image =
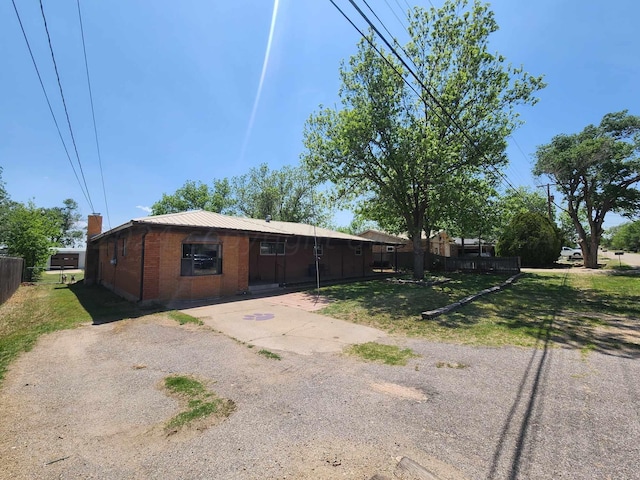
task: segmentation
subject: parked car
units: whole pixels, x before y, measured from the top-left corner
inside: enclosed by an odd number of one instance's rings
[[[565,257],[569,259],[582,259],[582,253],[580,249],[568,247],[562,247],[561,254],[562,257]]]

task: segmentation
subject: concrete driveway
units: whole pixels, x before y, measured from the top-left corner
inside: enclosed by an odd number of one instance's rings
[[[318,352],[328,353],[341,351],[350,344],[364,343],[378,340],[387,336],[385,332],[374,328],[355,324],[314,313],[325,305],[328,300],[320,298],[316,301],[316,296],[303,292],[267,297],[182,309],[183,312],[199,319],[212,328],[238,340],[267,349],[293,352],[298,354],[309,355]]]

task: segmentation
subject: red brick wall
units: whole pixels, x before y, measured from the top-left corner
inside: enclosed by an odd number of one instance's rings
[[[115,265],[110,262],[113,257],[115,236],[100,241],[100,282],[117,293],[131,300],[140,300],[140,282],[142,247],[144,240],[144,276],[142,292],[142,302],[157,301],[165,303],[170,301],[203,299],[235,294],[248,289],[248,266],[247,261],[248,241],[246,237],[234,235],[221,235],[217,237],[222,245],[222,275],[181,276],[181,266],[182,244],[190,232],[184,231],[154,230],[145,234],[141,231],[129,232],[118,239],[117,261]],[[122,255],[122,239],[126,239],[126,255]]]
[[[260,281],[278,283],[290,283],[307,279],[311,276],[309,272],[309,267],[315,264],[313,238],[306,238],[294,239],[288,238],[286,244],[286,258],[281,255],[260,255],[260,241],[276,241],[275,239],[251,239],[249,253],[249,278],[251,282]],[[362,245],[362,255],[355,255],[356,245],[343,242],[319,240],[319,244],[324,247],[319,262],[322,266],[321,271],[325,277],[342,278],[365,276],[371,272],[371,247],[367,244]],[[284,238],[277,241],[283,242]]]

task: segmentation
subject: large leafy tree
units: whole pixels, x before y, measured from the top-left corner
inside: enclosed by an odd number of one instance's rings
[[[51,248],[57,245],[50,239],[57,226],[46,213],[45,209],[36,207],[32,201],[26,205],[18,204],[13,205],[6,217],[6,226],[5,239],[9,255],[23,257],[27,268],[26,280],[30,281],[36,278],[40,269],[44,267],[48,258],[51,254]]]
[[[597,253],[603,232],[603,224],[607,213],[611,211],[630,216],[636,214],[640,208],[640,191],[637,187],[640,181],[640,117],[629,115],[626,110],[605,115],[599,126],[589,125],[581,133],[568,135],[564,134],[554,137],[550,143],[539,147],[536,153],[537,160],[534,169],[534,174],[548,176],[554,181],[558,190],[563,194],[566,205],[566,210],[576,229],[585,264],[589,268],[597,268]],[[581,220],[581,215],[585,215],[587,221]]]
[[[51,223],[51,230],[50,239],[53,244],[60,247],[72,247],[80,245],[83,242],[85,233],[83,229],[79,227],[79,223],[82,219],[77,202],[70,198],[63,201],[63,207],[55,207],[43,210],[44,215],[48,216]]]
[[[227,179],[213,181],[213,187],[203,183],[189,180],[173,194],[169,194],[163,193],[161,199],[152,205],[152,215],[157,215],[201,209],[218,213],[223,213],[229,210],[232,204],[231,195],[231,186]]]
[[[232,178],[233,206],[235,213],[252,218],[265,218],[269,216],[274,220],[304,223],[315,223],[326,224],[329,215],[322,195],[317,192],[309,174],[300,167],[285,166],[278,170],[271,170],[265,162],[257,167],[253,168],[246,174]]]
[[[489,51],[489,36],[499,28],[489,7],[477,1],[471,5],[465,0],[449,0],[439,9],[416,8],[410,12],[409,41],[403,49],[415,69],[419,82],[389,53],[378,47],[384,58],[364,39],[358,44],[358,52],[340,67],[342,109],[325,108],[311,116],[306,125],[304,163],[319,181],[332,181],[339,198],[358,203],[362,210],[371,212],[371,218],[386,229],[388,225],[408,233],[413,242],[415,278],[423,277],[424,253],[420,239],[422,231],[427,232],[443,221],[440,200],[453,190],[459,178],[482,177],[505,163],[505,139],[519,123],[516,105],[535,103],[535,92],[544,86],[541,78],[532,76],[506,63],[504,57]]]
[[[640,220],[638,221],[625,223],[619,226],[613,231],[609,242],[611,247],[615,249],[634,251],[640,251]]]
[[[152,215],[171,213],[200,209],[227,214],[238,215],[254,218],[265,218],[269,216],[274,220],[294,222],[328,224],[330,209],[323,195],[317,192],[309,174],[300,167],[285,166],[278,170],[271,170],[266,163],[257,167],[251,168],[248,173],[227,179],[213,180],[213,186],[189,180],[173,194],[163,193],[162,198],[152,205]]]

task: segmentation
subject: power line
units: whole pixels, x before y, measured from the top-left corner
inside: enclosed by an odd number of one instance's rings
[[[110,218],[103,171],[100,148],[99,144],[98,135],[95,117],[95,113],[88,65],[84,33],[80,4],[80,0],[77,0],[77,4],[79,20],[82,42],[85,66],[91,109],[94,131],[96,145],[100,171],[102,186],[109,229],[111,228]]]
[[[39,3],[46,33],[48,41],[49,48],[51,55],[62,101],[71,137],[80,171],[88,199],[89,204],[93,213],[95,210],[90,195],[83,170],[73,132],[63,91],[55,57],[52,46],[51,40],[43,7],[42,0],[40,0]]]
[[[475,141],[469,134],[447,110],[408,64],[406,60],[400,56],[396,50],[356,3],[354,0],[348,0],[351,4],[378,36],[387,46],[391,52],[402,64],[417,82],[433,103],[435,103],[446,117],[450,120],[449,127],[453,124],[469,143],[472,148],[478,153],[485,157],[479,149]],[[494,166],[490,164],[489,165],[503,180],[508,186],[515,190],[515,188],[511,183],[507,177]],[[337,8],[360,33],[363,37],[367,38],[362,33],[346,15],[337,6],[333,0],[329,0]],[[376,51],[381,55],[379,50],[376,47]],[[418,94],[419,97],[424,101],[422,96]],[[437,117],[442,120],[440,116],[436,114]],[[372,42],[368,42],[373,46]],[[393,69],[398,73],[397,69]]]
[[[45,97],[49,109],[65,152],[70,164],[75,177],[85,198],[90,205],[91,203],[88,196],[88,192],[85,191],[76,170],[61,132],[60,128],[53,110],[41,76],[36,62],[27,36],[14,0],[12,0],[15,13],[28,49],[32,62],[37,74],[41,88]]]

